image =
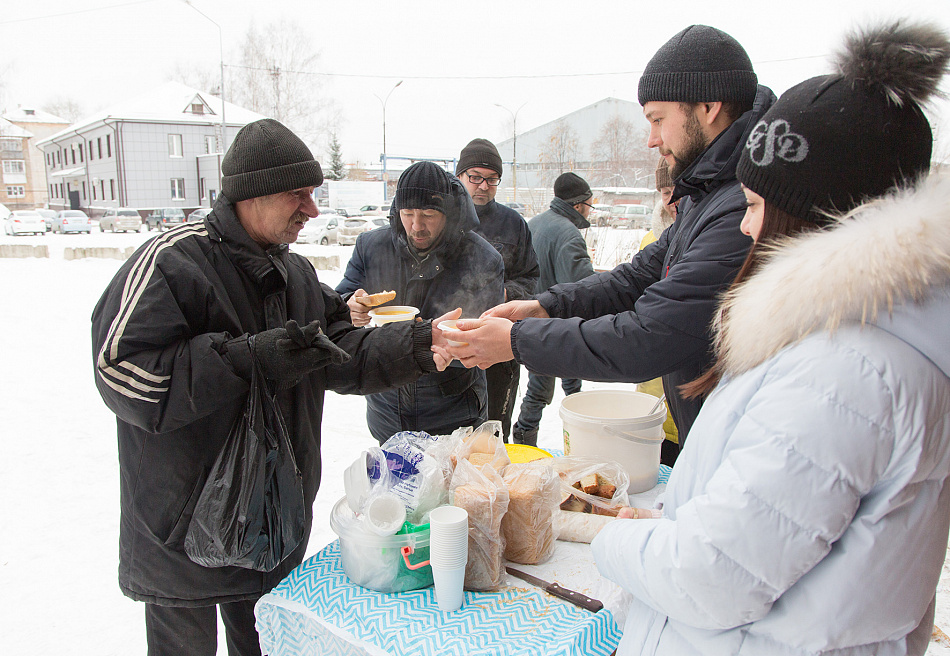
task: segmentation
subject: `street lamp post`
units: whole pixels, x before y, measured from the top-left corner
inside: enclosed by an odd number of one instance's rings
[[[382,175],[384,183],[384,201],[387,199],[388,193],[387,160],[386,137],[386,105],[392,92],[402,84],[404,80],[400,80],[391,89],[384,99],[375,94],[372,94],[380,101],[382,108],[382,144],[383,148],[381,157],[382,161]]]
[[[512,163],[513,185],[513,202],[517,202],[517,157],[516,153],[517,137],[517,126],[516,128],[517,115],[520,111],[528,102],[524,102],[517,110],[513,112],[508,108],[502,105],[495,103],[495,106],[506,110],[512,115],[513,133],[513,152]]]
[[[199,9],[189,0],[183,0],[183,2],[217,27],[219,34],[220,79],[220,96],[222,105],[221,110],[221,153],[227,152],[226,129],[225,106],[225,83],[223,53],[223,34],[221,26]],[[221,183],[220,161],[219,162],[219,186]]]

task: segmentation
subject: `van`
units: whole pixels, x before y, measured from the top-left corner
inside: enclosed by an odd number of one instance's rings
[[[635,204],[621,204],[615,205],[611,208],[608,226],[627,229],[644,228],[649,224],[651,218],[652,210],[645,205]]]

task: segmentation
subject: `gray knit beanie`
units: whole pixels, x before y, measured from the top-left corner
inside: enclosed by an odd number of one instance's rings
[[[679,32],[658,50],[647,65],[640,79],[638,89],[638,100],[641,105],[654,101],[677,102],[753,102],[756,94],[757,80],[751,61],[743,47],[734,38],[718,29],[703,25],[692,25]]]
[[[222,193],[232,202],[323,184],[322,168],[303,141],[278,121],[271,119],[262,119],[246,125],[239,131],[222,161]]]

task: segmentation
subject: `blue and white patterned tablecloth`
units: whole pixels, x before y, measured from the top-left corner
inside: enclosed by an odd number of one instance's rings
[[[255,613],[263,652],[273,656],[420,656],[424,655],[493,656],[539,655],[552,656],[609,656],[617,647],[621,634],[612,607],[622,625],[623,590],[598,575],[587,545],[560,542],[553,561],[540,566],[519,568],[601,599],[607,608],[595,614],[546,594],[528,584],[509,578],[513,585],[497,593],[466,592],[462,608],[449,614],[438,611],[433,588],[390,594],[379,593],[350,583],[342,568],[339,541],[335,541],[291,572],[280,584],[258,602]],[[665,487],[671,468],[661,465],[657,487],[647,493],[631,496],[631,502],[645,508]]]
[[[466,592],[462,608],[452,613],[439,612],[432,587],[404,593],[382,594],[350,583],[341,567],[339,541],[335,541],[297,568],[257,604],[256,615],[262,650],[271,656],[455,655],[462,656],[488,655],[607,656],[617,648],[621,634],[609,610],[590,613],[529,586],[511,587],[496,593]]]

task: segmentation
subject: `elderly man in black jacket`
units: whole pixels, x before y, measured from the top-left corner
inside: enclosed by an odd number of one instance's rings
[[[119,584],[126,596],[146,603],[146,629],[150,656],[214,655],[217,650],[216,605],[220,608],[231,656],[260,655],[253,613],[254,604],[303,560],[307,539],[270,572],[232,567],[208,568],[189,560],[182,543],[208,473],[227,440],[233,422],[244,413],[254,361],[276,389],[303,484],[307,536],[320,477],[320,429],[325,390],[361,394],[403,385],[439,368],[429,350],[433,333],[430,322],[408,323],[383,331],[358,329],[349,321],[349,309],[337,293],[320,283],[310,262],[287,250],[308,219],[318,214],[311,193],[324,179],[319,165],[301,140],[275,120],[264,119],[242,127],[222,162],[223,186],[212,211],[203,222],[183,224],[146,243],[120,269],[93,311],[92,334],[97,387],[106,404],[117,415],[121,506]]]
[[[671,165],[675,183],[674,200],[681,198],[677,220],[657,241],[638,253],[632,262],[572,284],[556,285],[532,301],[510,302],[492,310],[486,320],[461,325],[475,330],[462,336],[452,331],[446,337],[469,345],[448,350],[468,366],[485,366],[514,357],[530,370],[554,376],[570,376],[599,381],[640,382],[660,376],[682,445],[702,403],[699,399],[683,399],[677,387],[698,377],[711,363],[711,321],[720,294],[731,284],[752,243],[739,229],[747,205],[736,176],[736,165],[753,126],[776,99],[771,90],[758,84],[750,59],[740,44],[728,34],[708,26],[696,25],[686,28],[661,47],[648,64],[639,83],[639,98],[651,127],[649,146],[658,148]]]
[[[462,149],[456,168],[456,174],[472,198],[480,223],[475,231],[486,239],[504,258],[505,300],[510,301],[534,298],[540,272],[530,233],[523,217],[514,210],[494,200],[503,172],[503,163],[495,145],[486,139],[475,138]],[[513,360],[495,364],[486,370],[489,397],[488,419],[502,421],[503,435],[506,442],[510,431],[512,415],[520,380],[520,365]]]
[[[472,201],[457,178],[431,162],[419,162],[406,169],[399,178],[390,214],[390,226],[376,229],[359,236],[342,280],[335,290],[346,297],[355,325],[366,325],[369,308],[358,300],[367,293],[395,290],[395,303],[416,307],[423,318],[434,318],[462,307],[462,316],[475,317],[504,299],[504,265],[501,256],[475,230],[479,223]],[[460,426],[477,426],[488,418],[485,373],[456,364],[442,371],[429,374],[400,388],[367,396],[367,422],[371,433],[381,443],[400,430],[422,430],[434,435],[448,434]]]

